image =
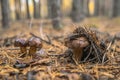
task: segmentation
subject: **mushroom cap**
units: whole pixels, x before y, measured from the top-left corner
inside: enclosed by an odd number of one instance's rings
[[[27,42],[25,38],[17,38],[16,40],[15,38],[14,46],[17,47],[24,47],[28,46]]]
[[[79,37],[81,38],[77,38],[77,39],[72,41],[72,47],[75,48],[83,48],[88,46],[89,44],[88,40],[84,37]]]
[[[86,37],[80,37],[78,38],[77,38],[73,40],[66,42],[65,46],[72,49],[80,49],[81,47],[81,49],[88,46],[89,44],[89,43]]]
[[[28,44],[31,48],[32,47],[42,48],[42,43],[40,39],[38,38],[33,37],[28,40]]]

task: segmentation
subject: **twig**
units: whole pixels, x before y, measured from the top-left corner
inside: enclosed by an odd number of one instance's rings
[[[0,51],[9,50],[20,50],[20,48],[7,48],[3,49],[0,49]],[[29,50],[28,48],[27,50]]]
[[[79,65],[79,63],[73,58],[71,59],[73,59],[75,63],[82,72],[86,71],[81,67],[83,66]]]
[[[88,36],[91,43],[91,45],[95,52],[97,57],[98,61],[101,62],[100,58],[98,57],[100,57],[99,52],[101,55],[101,52],[99,48],[97,48],[97,45],[93,40],[90,34],[89,34],[89,30],[85,27],[83,27],[86,33],[90,35],[88,35]]]
[[[96,59],[98,57],[94,57],[94,58],[87,60],[90,62]]]
[[[44,42],[50,45],[55,47],[60,48],[60,47],[54,44],[42,39],[43,38],[39,37],[32,33],[29,34],[40,39]]]
[[[115,36],[109,44],[106,50],[107,51],[111,48],[111,47],[114,42],[115,38]],[[103,64],[105,60],[105,56],[107,55],[107,52],[103,55],[102,64]]]
[[[99,59],[98,51],[96,49],[94,44],[92,43],[93,48],[97,56],[99,62],[101,62],[100,57]]]
[[[86,61],[90,55],[92,51],[92,47],[90,47],[90,51],[86,58],[85,58],[83,62],[87,62]]]
[[[52,42],[49,36],[47,34],[46,36],[47,38],[49,43],[51,44]]]
[[[44,59],[40,60],[37,62],[31,64],[32,67],[35,66],[39,65],[45,62],[48,62],[49,64],[50,60],[51,59]]]

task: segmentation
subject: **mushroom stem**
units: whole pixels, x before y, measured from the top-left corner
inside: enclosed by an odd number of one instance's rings
[[[29,50],[29,55],[34,55],[36,53],[37,49],[36,47],[32,46],[31,46]]]
[[[82,49],[77,49],[73,50],[73,56],[74,60],[76,60],[79,64],[80,59],[81,60],[83,53]]]
[[[22,53],[27,53],[27,48],[25,47],[20,47],[21,54]]]

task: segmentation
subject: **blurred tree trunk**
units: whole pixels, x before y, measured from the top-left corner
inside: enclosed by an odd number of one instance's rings
[[[9,12],[9,0],[1,0],[1,4],[2,14],[2,24],[3,28],[9,28],[10,17]]]
[[[120,0],[114,0],[115,5],[113,6],[115,6],[114,9],[115,9],[114,14],[116,16],[120,16]]]
[[[105,3],[104,5],[105,1],[106,0],[99,0],[99,15],[100,15],[104,16],[105,14]]]
[[[99,0],[94,0],[94,6],[95,4],[94,11],[94,16],[98,16],[99,14]]]
[[[51,18],[52,10],[51,12],[51,7],[52,1],[51,0],[47,0],[47,4],[48,14],[48,18]],[[60,6],[62,6],[62,0],[58,0],[60,1]]]
[[[30,15],[29,6],[29,0],[26,0],[26,5],[27,15],[27,19],[30,19]]]
[[[55,29],[60,29],[62,27],[61,24],[61,18],[60,20],[61,14],[61,8],[60,10],[61,5],[60,2],[61,4],[60,0],[52,0],[50,5],[51,9],[51,14],[52,20],[52,24]]]
[[[108,17],[111,18],[115,17],[120,16],[120,0],[109,0],[109,4],[108,2],[109,6],[109,10]]]
[[[73,0],[72,4],[72,8],[71,17],[74,22],[78,22],[82,20],[83,20],[84,16],[83,9],[83,0]]]
[[[48,18],[51,18],[51,13],[52,15],[51,9],[51,5],[52,1],[51,0],[47,0],[47,4],[48,14]]]
[[[21,4],[20,0],[15,0],[15,9],[16,19],[19,20],[21,19]]]
[[[115,8],[115,0],[108,0],[108,5],[109,3],[108,8],[109,8],[108,11],[108,17],[111,18],[115,17],[115,14],[117,14],[113,11],[117,10]]]
[[[83,11],[86,17],[90,16],[89,15],[89,7],[88,6],[89,0],[82,0],[84,1],[83,4]]]
[[[39,19],[40,17],[40,0],[33,0],[34,8],[34,18]]]
[[[1,20],[1,16],[2,12],[1,7],[1,0],[0,1],[0,22]]]

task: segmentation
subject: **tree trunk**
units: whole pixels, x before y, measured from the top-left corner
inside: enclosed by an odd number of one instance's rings
[[[52,0],[50,5],[51,9],[51,14],[52,20],[52,24],[55,29],[60,29],[62,27],[61,24],[61,18],[60,20],[61,15],[61,11],[60,6],[61,8],[60,4],[60,0]]]
[[[51,10],[51,6],[52,2],[51,0],[47,0],[47,4],[48,14],[48,18],[51,18],[51,14],[52,14]]]
[[[52,1],[51,0],[47,0],[47,4],[48,14],[48,18],[52,18],[51,13],[52,15],[51,7]],[[62,0],[59,0],[60,4],[61,7],[62,5]]]
[[[98,16],[99,14],[99,0],[94,0],[94,16]]]
[[[26,0],[26,5],[27,15],[27,19],[30,19],[30,15],[29,6],[29,0]]]
[[[111,18],[115,17],[114,10],[115,12],[114,7],[115,9],[115,4],[114,0],[108,0],[108,17]]]
[[[21,19],[21,4],[20,0],[15,0],[15,7],[16,19],[19,20]]]
[[[1,0],[0,2],[0,22],[1,20],[2,15],[1,14],[2,14],[1,10],[2,12],[1,5]]]
[[[84,16],[83,9],[83,0],[73,0],[72,4],[72,8],[71,17],[74,22],[78,22],[82,20],[83,20]]]
[[[34,18],[39,19],[40,17],[40,0],[33,0],[34,6]]]
[[[89,7],[88,6],[89,0],[82,0],[84,1],[83,4],[83,11],[85,15],[85,17],[88,17],[89,15]]]
[[[115,11],[115,16],[120,16],[120,0],[116,0],[114,1],[115,3],[115,9],[114,7]]]
[[[2,27],[5,28],[9,28],[9,23],[10,19],[9,12],[9,0],[1,0],[1,4],[2,14]]]
[[[115,17],[120,16],[120,7],[119,3],[120,5],[120,0],[109,0],[109,4],[108,2],[109,6],[108,17],[111,18]]]
[[[105,3],[104,5],[105,1],[106,0],[100,0],[99,3],[99,15],[100,15],[104,16],[105,14]]]

